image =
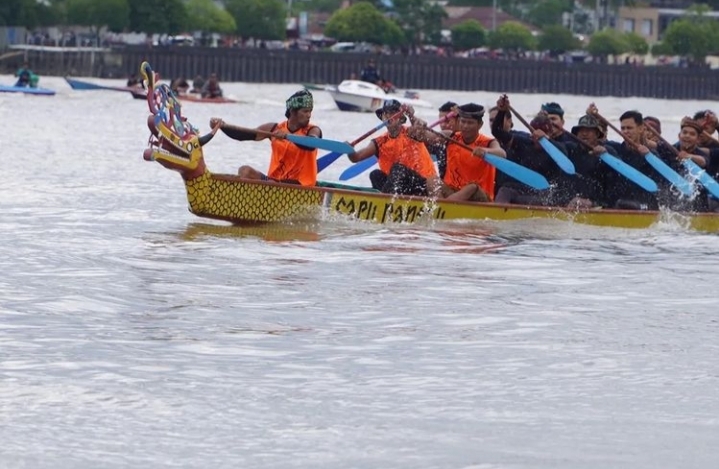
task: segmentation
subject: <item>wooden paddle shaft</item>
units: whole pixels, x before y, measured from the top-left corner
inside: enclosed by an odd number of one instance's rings
[[[600,114],[598,112],[593,114],[595,115],[595,116],[620,135],[625,141],[629,141],[630,143],[634,142],[632,140],[628,138],[626,134],[625,134],[619,129],[615,126],[609,121]]]
[[[679,155],[679,150],[678,150],[659,134],[654,128],[650,126],[646,126],[650,131],[654,135],[662,141],[666,146],[670,147],[673,152],[675,155]]]
[[[430,129],[450,119],[454,118],[457,114],[456,112],[452,111],[444,116],[438,120],[427,126],[430,128]]]
[[[560,129],[574,140],[586,148],[586,149],[593,150],[593,147],[588,143],[582,140],[577,136],[570,132],[565,130],[559,125],[555,123],[552,124],[557,128]]]
[[[526,127],[533,133],[534,129],[527,120],[522,117],[512,106],[509,106],[509,109],[512,114]]]
[[[430,128],[428,128],[429,131],[443,138],[449,142],[456,144],[465,149],[471,152],[475,149],[471,147],[463,142],[457,140],[442,133],[437,131]]]
[[[377,131],[382,127],[388,123],[386,122],[399,117],[405,112],[401,110],[393,115],[389,118],[383,122],[383,124],[375,127],[367,132],[361,136],[350,142],[351,147],[352,146],[356,145]]]

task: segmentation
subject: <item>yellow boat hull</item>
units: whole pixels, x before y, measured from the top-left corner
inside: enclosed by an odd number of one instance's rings
[[[205,172],[202,176],[185,181],[191,212],[201,217],[224,220],[237,224],[249,224],[278,222],[301,219],[315,219],[330,214],[340,214],[354,219],[378,223],[414,223],[431,220],[515,220],[535,218],[552,219],[597,226],[625,228],[648,228],[662,221],[670,221],[688,229],[707,232],[719,232],[719,214],[683,214],[654,211],[635,211],[598,209],[575,211],[557,208],[447,201],[414,197],[394,196],[378,193],[322,187],[308,187],[270,182],[245,180],[232,175],[215,175]]]

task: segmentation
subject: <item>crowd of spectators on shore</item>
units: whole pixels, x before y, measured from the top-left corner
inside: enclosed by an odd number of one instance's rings
[[[339,43],[333,39],[322,36],[289,39],[284,41],[212,35],[198,37],[187,34],[173,36],[169,35],[121,34],[108,33],[100,35],[71,31],[53,35],[41,30],[27,33],[27,44],[57,47],[121,47],[127,45],[145,45],[149,47],[186,47],[205,46],[253,49],[312,51],[330,51],[340,53],[369,53],[377,55],[392,55],[396,54],[467,58],[477,60],[526,60],[565,63],[569,65],[576,63],[599,63],[634,66],[642,66],[647,65],[644,57],[629,56],[600,58],[592,56],[585,51],[580,50],[559,54],[552,54],[548,51],[508,51],[483,47],[462,51],[455,51],[451,45],[436,46],[430,45],[407,46],[399,48],[363,43]],[[687,61],[677,57],[657,57],[651,64],[680,67],[687,67]]]

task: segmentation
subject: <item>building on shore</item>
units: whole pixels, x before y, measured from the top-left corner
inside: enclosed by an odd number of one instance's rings
[[[650,45],[658,42],[662,40],[664,32],[672,21],[683,17],[687,15],[686,9],[682,8],[633,7],[619,7],[615,28],[621,32],[633,32],[643,37]],[[705,16],[719,20],[719,11],[711,11],[704,13]],[[663,2],[652,2],[656,4],[669,4],[682,5],[688,3],[679,1],[665,1]]]

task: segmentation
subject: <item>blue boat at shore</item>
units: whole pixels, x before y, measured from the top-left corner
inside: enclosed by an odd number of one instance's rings
[[[16,86],[0,85],[0,92],[11,93],[20,93],[36,95],[47,96],[52,96],[56,94],[54,90],[43,88],[22,87]]]
[[[82,80],[72,79],[74,78],[64,77],[69,86],[74,90],[82,91],[97,90],[104,90],[121,91],[125,92],[135,90],[135,87],[124,87],[110,86],[102,85]]]

